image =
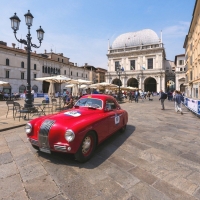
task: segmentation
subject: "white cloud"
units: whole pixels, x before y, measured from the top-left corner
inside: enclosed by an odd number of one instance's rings
[[[185,22],[181,21],[179,22],[178,23],[178,24],[172,26],[166,27],[163,29],[163,36],[167,38],[183,37],[185,37],[186,34],[187,36],[187,31],[188,33],[190,23],[189,22]]]
[[[170,26],[163,29],[163,41],[166,52],[166,58],[170,60],[174,60],[174,59],[176,55],[184,53],[184,51],[185,51],[183,47],[184,41],[189,29],[190,23],[188,22],[181,21],[174,25]]]

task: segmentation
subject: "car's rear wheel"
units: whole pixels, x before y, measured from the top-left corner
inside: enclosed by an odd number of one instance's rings
[[[126,125],[124,125],[120,130],[121,133],[125,132],[126,128]]]
[[[96,147],[96,140],[97,140],[96,136],[94,132],[88,132],[85,136],[79,148],[79,149],[75,155],[75,159],[79,161],[80,162],[85,162],[91,158],[92,154],[93,154]]]

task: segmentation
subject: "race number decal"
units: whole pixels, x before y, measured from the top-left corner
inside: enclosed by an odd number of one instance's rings
[[[119,115],[115,114],[115,124],[119,124],[120,120],[120,119]]]
[[[67,111],[69,112],[65,112],[64,114],[69,116],[78,117],[82,114],[81,113],[77,111]]]

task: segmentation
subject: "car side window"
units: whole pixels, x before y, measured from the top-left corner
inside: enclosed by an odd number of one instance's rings
[[[106,101],[106,108],[108,108],[110,110],[115,110],[116,109],[116,105],[114,101],[109,99],[107,100]]]

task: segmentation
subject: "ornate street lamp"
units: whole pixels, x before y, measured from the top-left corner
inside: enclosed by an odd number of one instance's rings
[[[38,48],[40,47],[44,36],[44,30],[40,27],[37,31],[36,29],[38,39],[40,44],[39,46],[36,45],[31,43],[31,39],[32,39],[30,32],[30,27],[32,26],[33,18],[34,18],[28,9],[28,13],[25,14],[25,20],[27,27],[28,25],[28,31],[27,38],[26,40],[22,39],[18,40],[16,36],[17,30],[19,30],[19,25],[21,21],[16,14],[16,13],[10,18],[11,22],[11,27],[14,31],[14,33],[15,37],[18,42],[23,44],[27,46],[27,78],[26,95],[25,103],[24,107],[27,108],[33,107],[31,95],[31,64],[30,57],[31,47]]]
[[[124,72],[124,68],[120,66],[122,65],[119,64],[116,70],[116,72],[119,77],[119,84],[118,97],[119,102],[121,98],[120,97],[120,84],[121,82],[120,77],[123,72]]]

